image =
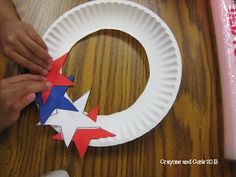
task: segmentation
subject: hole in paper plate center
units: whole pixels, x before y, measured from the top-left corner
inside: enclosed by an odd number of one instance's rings
[[[71,50],[68,58],[63,68],[63,73],[67,76],[72,74],[75,76],[74,87],[69,88],[67,92],[72,100],[75,101],[91,88],[90,95],[85,110],[87,112],[98,105],[100,109],[99,115],[100,114],[106,115],[124,110],[131,106],[138,98],[144,90],[149,77],[149,66],[147,56],[145,51],[141,44],[134,38],[126,33],[115,30],[100,30],[84,38],[74,45]]]

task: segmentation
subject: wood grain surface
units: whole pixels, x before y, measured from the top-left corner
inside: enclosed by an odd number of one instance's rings
[[[163,121],[154,129],[140,138],[128,143],[114,147],[98,148],[89,147],[85,157],[82,161],[73,145],[67,149],[63,143],[52,140],[55,131],[50,127],[37,127],[38,117],[38,111],[35,105],[31,105],[24,110],[18,123],[9,129],[0,136],[0,177],[37,177],[51,170],[63,169],[67,171],[71,177],[172,177],[176,176],[183,177],[232,177],[236,176],[235,168],[236,164],[228,162],[223,159],[223,124],[221,93],[215,39],[210,6],[208,0],[132,0],[147,7],[159,15],[169,26],[176,38],[182,55],[183,70],[181,86],[175,103]],[[101,107],[100,114],[110,114],[127,108],[137,99],[144,89],[149,76],[149,68],[145,52],[141,45],[132,37],[122,32],[111,30],[103,30],[88,36],[79,42],[71,49],[69,58],[63,68],[64,75],[75,74],[75,87],[68,90],[70,95],[74,99],[78,98],[91,87],[91,95],[86,107],[87,111],[97,105]],[[22,20],[33,25],[42,36],[53,21],[71,8],[88,1],[76,0],[14,0],[15,6]],[[160,164],[161,159],[179,160],[190,159],[218,159],[219,165],[174,165],[170,166]],[[26,71],[7,60],[0,54],[0,78],[9,77]]]

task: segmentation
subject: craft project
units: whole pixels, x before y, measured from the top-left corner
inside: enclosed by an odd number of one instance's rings
[[[95,122],[90,119],[80,111],[74,111],[60,110],[58,109],[56,115],[50,117],[45,124],[46,125],[56,125],[61,127],[61,130],[63,134],[64,140],[67,146],[69,146],[69,144],[74,134],[77,129],[88,128],[99,128],[99,127]]]
[[[50,125],[59,126],[61,130],[59,134],[54,136],[54,139],[63,140],[68,148],[72,138],[75,143],[78,151],[82,159],[88,147],[90,141],[93,139],[103,138],[115,136],[115,135],[103,129],[96,124],[97,116],[99,108],[97,106],[86,115],[83,111],[86,105],[88,97],[90,92],[88,92],[80,98],[73,104],[77,107],[75,109],[74,105],[71,110],[65,110],[57,109],[55,114],[47,117],[49,117],[44,125]],[[65,102],[69,105],[73,105],[70,99],[65,98],[64,95],[65,91],[63,91],[59,97],[63,97]],[[55,89],[59,89],[56,86],[52,91],[49,97],[48,102],[44,105],[40,103],[43,107],[43,108],[47,109],[47,105],[50,100]],[[49,111],[51,112],[53,111],[52,106]],[[68,79],[72,80],[72,76]]]
[[[166,24],[154,13],[148,9],[136,3],[126,0],[100,0],[98,1],[92,1],[75,7],[55,21],[49,28],[43,37],[48,47],[50,55],[56,59],[53,66],[54,70],[49,73],[48,80],[52,81],[55,87],[68,86],[73,84],[59,73],[66,57],[65,53],[68,53],[73,45],[79,40],[92,33],[102,29],[113,29],[125,32],[137,39],[143,46],[147,55],[149,64],[150,74],[146,87],[135,103],[128,108],[122,111],[108,115],[98,115],[98,106],[87,114],[83,112],[89,95],[89,92],[73,103],[66,93],[60,92],[60,96],[65,98],[78,110],[64,110],[60,106],[47,118],[46,125],[50,125],[59,133],[53,137],[59,140],[64,140],[67,147],[73,140],[82,158],[88,146],[112,146],[130,141],[141,136],[156,126],[164,117],[168,112],[172,105],[176,97],[179,88],[181,76],[181,58],[177,43],[173,35]],[[42,93],[42,99],[46,107],[54,91],[54,87],[51,91]]]
[[[73,140],[79,153],[81,158],[83,158],[86,151],[91,140],[94,139],[104,138],[116,136],[111,133],[107,131],[100,128],[96,128],[98,129],[77,129],[76,132],[73,137]],[[58,134],[53,137],[53,138],[59,140],[63,140],[61,133]]]
[[[52,138],[59,140],[64,140],[67,146],[69,146],[70,141],[73,140],[79,153],[82,159],[86,151],[91,140],[94,139],[104,138],[111,137],[115,136],[115,135],[97,126],[95,122],[96,122],[98,111],[99,109],[100,108],[96,107],[90,111],[86,117],[82,112],[80,116],[84,118],[77,119],[77,117],[73,118],[72,116],[68,118],[68,115],[64,116],[65,120],[65,121],[59,121],[61,120],[55,117],[57,116],[51,116],[54,118],[50,118],[47,123],[49,125],[57,125],[61,127],[62,128],[61,133],[59,133]],[[88,98],[88,94],[85,94],[82,98],[76,101],[78,106],[77,109],[84,108],[86,104],[87,100],[84,98]],[[69,118],[73,120],[72,121],[68,121],[65,119]],[[73,126],[70,126],[70,123],[73,123]],[[58,121],[61,123],[56,123],[54,122],[59,122]]]
[[[45,124],[45,123],[49,117],[53,112],[56,109],[61,109],[74,111],[78,111],[73,104],[73,103],[66,98],[64,96],[65,93],[68,87],[69,86],[55,86],[52,90],[47,101],[47,104],[44,104],[43,101],[42,97],[42,93],[38,93],[37,92],[35,101],[38,105],[40,114],[40,121],[41,125]],[[72,76],[71,75],[68,79],[69,81],[73,81],[74,77]]]
[[[55,86],[72,86],[73,84],[72,82],[62,75],[60,73],[61,68],[65,61],[68,54],[67,52],[66,54],[65,54],[54,61],[53,64],[52,70],[50,71],[46,77],[47,81],[49,81],[52,85],[52,89]],[[49,95],[50,95],[51,89],[42,92],[42,99],[44,104],[45,104],[47,100]]]

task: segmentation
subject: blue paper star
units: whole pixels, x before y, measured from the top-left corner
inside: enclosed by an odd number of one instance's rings
[[[42,125],[45,124],[45,123],[55,109],[61,109],[65,110],[78,111],[74,105],[66,98],[64,96],[65,93],[68,88],[68,86],[56,86],[54,87],[53,87],[46,103],[47,104],[43,104],[41,93],[37,93],[36,96],[35,102],[38,104],[40,113],[40,121]],[[72,81],[74,80],[74,77],[72,76],[71,75],[68,79]]]

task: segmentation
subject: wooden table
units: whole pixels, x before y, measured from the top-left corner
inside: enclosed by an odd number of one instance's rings
[[[84,159],[81,160],[73,144],[67,149],[63,143],[51,139],[55,132],[51,127],[37,127],[38,117],[38,111],[34,103],[23,111],[20,119],[17,124],[12,127],[0,136],[0,177],[37,177],[49,171],[59,169],[67,170],[71,177],[171,177],[175,176],[184,177],[232,177],[236,175],[233,169],[236,165],[223,160],[223,146],[222,107],[220,83],[216,49],[210,4],[207,0],[183,0],[179,1],[169,0],[133,0],[155,11],[169,26],[176,38],[182,55],[183,71],[182,81],[177,99],[165,119],[154,129],[137,140],[118,146],[103,148],[89,148]],[[72,49],[68,60],[63,69],[65,75],[75,74],[75,87],[69,90],[70,96],[74,99],[78,98],[91,87],[91,94],[86,108],[87,112],[96,105],[100,105],[100,114],[110,114],[127,108],[137,99],[145,87],[149,74],[149,69],[145,52],[141,45],[129,35],[118,31],[104,30],[93,34],[78,42]],[[73,7],[85,2],[81,0],[41,0],[35,1],[31,0],[15,0],[15,5],[22,20],[33,25],[38,32],[42,35],[54,20]],[[160,159],[218,159],[219,165],[177,165],[169,166],[160,164]],[[24,70],[12,63],[6,61],[0,55],[0,78],[7,77],[24,72]]]

